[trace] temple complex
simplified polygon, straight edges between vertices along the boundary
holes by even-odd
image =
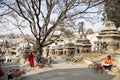
[[[83,27],[83,23],[80,23],[79,26],[78,36],[77,39],[75,39],[71,41],[65,42],[65,39],[64,39],[61,41],[65,43],[60,43],[59,45],[55,45],[50,48],[50,53],[53,55],[57,55],[58,56],[62,55],[71,56],[75,54],[79,54],[84,52],[85,53],[91,52],[91,45],[90,40],[88,40],[85,33],[84,32]],[[62,40],[57,40],[60,41]]]

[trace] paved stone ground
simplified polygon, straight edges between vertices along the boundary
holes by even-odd
[[[1,77],[0,80],[8,80],[7,77],[8,70],[9,72],[10,70],[10,69],[14,68],[18,68],[20,67],[16,64],[12,63],[4,63],[6,64],[2,64],[2,70],[4,71],[5,75],[6,76]]]
[[[28,76],[30,78],[27,80],[112,80],[115,76],[110,75],[103,73],[98,73],[93,71],[93,70],[86,68],[73,68],[71,69],[58,69],[50,71],[40,73],[36,74],[35,74]]]
[[[33,74],[26,76],[26,79],[23,80],[120,80],[120,76],[116,76],[110,75],[106,73],[98,73],[91,69],[87,68],[78,68],[64,69],[60,68],[62,69],[53,69],[52,71],[52,69],[48,71],[47,70],[45,71],[43,73],[41,69],[38,70],[41,70],[39,73],[35,73],[33,72],[36,70],[32,70],[28,73],[33,73]],[[20,67],[16,64],[6,64],[2,65],[2,66],[5,73],[6,73],[12,68],[18,68]],[[7,80],[7,75],[6,75],[2,78],[0,78],[0,80]],[[35,68],[37,70],[39,69]],[[44,69],[46,69],[45,67]],[[64,65],[63,66],[64,68]]]

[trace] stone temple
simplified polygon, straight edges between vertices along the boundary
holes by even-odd
[[[81,37],[82,38],[78,38],[76,41],[76,45],[77,49],[76,48],[77,52],[77,53],[86,52],[91,52],[91,45],[90,40],[88,40],[85,34],[84,35],[80,35]]]
[[[72,41],[75,41],[73,42],[68,42],[70,41],[66,42],[64,40],[66,39],[59,40],[65,43],[60,43],[59,45],[55,45],[51,47],[50,46],[50,50],[49,48],[51,54],[60,56],[61,55],[65,55],[69,56],[71,55],[83,53],[87,53],[91,52],[91,46],[92,46],[90,42],[90,40],[88,40],[85,33],[84,34],[83,26],[81,29],[81,26],[78,34],[78,37]],[[95,42],[96,48],[97,46],[97,51],[102,52],[111,52],[111,53],[119,49],[120,49],[120,32],[116,28],[113,22],[109,21],[106,21],[103,28],[96,37],[98,38],[98,41]]]
[[[113,22],[109,21],[107,21],[106,20],[105,25],[99,34],[99,36],[97,36],[98,40],[99,40],[98,43],[98,47],[99,51],[114,51],[120,48],[120,33],[116,28]]]
[[[49,48],[51,54],[53,55],[62,56],[62,55],[71,56],[75,54],[86,53],[92,52],[91,51],[91,45],[90,40],[87,39],[86,34],[85,35],[83,28],[83,24],[81,29],[81,26],[78,33],[77,39],[71,40],[73,41],[69,41],[65,42],[64,40],[66,39],[61,40],[57,40],[60,41],[57,43],[62,42],[58,45],[55,45],[51,47],[50,46],[50,50]]]

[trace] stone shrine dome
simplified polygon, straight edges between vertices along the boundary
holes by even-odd
[[[98,41],[99,45],[99,51],[106,51],[107,50],[112,51],[116,50],[120,48],[120,34],[118,30],[115,26],[113,22],[109,21],[106,21],[104,27],[103,28],[97,37],[98,37],[99,43]]]
[[[117,29],[114,24],[114,22],[108,21],[106,21],[104,26],[102,30],[104,31],[107,30],[117,30]]]
[[[119,32],[115,26],[113,22],[109,21],[108,21],[106,22],[105,23],[105,24],[103,28],[99,34],[98,39],[99,37],[108,36],[112,36],[112,37],[116,36],[120,36],[119,33]]]

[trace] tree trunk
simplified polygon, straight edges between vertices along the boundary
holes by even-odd
[[[43,55],[43,51],[42,46],[39,46],[38,50],[41,55]]]
[[[43,52],[42,45],[38,39],[36,43],[37,47],[37,52],[38,50],[40,54],[43,55]]]

